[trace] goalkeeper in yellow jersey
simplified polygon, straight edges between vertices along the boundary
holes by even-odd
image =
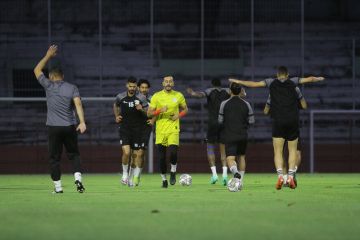
[[[170,185],[175,185],[176,181],[177,155],[179,143],[180,121],[179,119],[183,117],[187,114],[188,110],[183,94],[177,91],[173,90],[174,84],[173,76],[165,76],[162,83],[164,89],[155,93],[151,99],[150,105],[147,113],[148,117],[152,117],[156,116],[156,143],[159,154],[159,162],[162,180],[162,188],[168,188],[168,182],[166,176],[167,169],[166,158],[166,152],[170,151],[170,161],[171,165],[170,174]]]

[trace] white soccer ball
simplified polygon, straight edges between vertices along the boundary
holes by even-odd
[[[242,181],[240,179],[236,178],[231,178],[228,183],[227,186],[229,191],[232,192],[236,192],[241,190],[242,188]]]
[[[188,174],[182,174],[181,176],[180,174],[179,183],[183,186],[190,186],[192,183],[192,177]]]

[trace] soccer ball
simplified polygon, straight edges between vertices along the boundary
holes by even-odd
[[[190,186],[192,183],[192,177],[188,174],[182,174],[181,176],[180,174],[179,183],[183,186]]]
[[[242,181],[240,179],[236,178],[231,178],[228,183],[227,186],[229,191],[232,192],[236,192],[241,190],[242,188]]]

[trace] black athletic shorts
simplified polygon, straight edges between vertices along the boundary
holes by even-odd
[[[272,123],[272,137],[277,138],[282,138],[288,141],[292,141],[299,137],[299,121],[295,120],[291,121],[283,121],[273,120]]]
[[[144,130],[142,132],[142,142],[144,143],[144,147],[145,149],[147,148],[151,133],[152,133],[152,126],[150,125],[146,125],[145,127],[144,125]]]
[[[145,149],[147,145],[147,141],[145,145],[145,143],[143,135],[144,135],[142,127],[134,127],[124,126],[120,126],[119,129],[120,145],[124,146],[125,145],[130,145],[130,148],[134,150],[143,149]]]
[[[240,140],[240,141],[229,143],[225,143],[225,149],[226,157],[231,156],[245,155],[246,153],[247,144],[247,140]]]
[[[208,143],[214,144],[219,143],[223,143],[221,136],[221,130],[219,125],[217,124],[208,124],[207,134],[206,141]]]

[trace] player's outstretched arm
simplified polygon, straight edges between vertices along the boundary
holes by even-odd
[[[86,126],[85,122],[84,113],[81,100],[80,97],[75,97],[73,100],[75,105],[77,114],[80,122],[76,130],[79,131],[81,132],[79,133],[84,133],[86,130]]]
[[[299,83],[302,84],[317,82],[322,81],[326,78],[322,77],[319,77],[309,76],[311,77],[301,78],[300,77]]]
[[[241,80],[230,78],[229,81],[235,83],[239,84],[246,87],[254,88],[265,87],[266,85],[265,81],[257,81],[259,82],[253,81],[249,81]]]
[[[187,93],[193,97],[198,98],[203,98],[207,96],[202,92],[197,92],[190,88],[187,88]]]
[[[58,47],[55,45],[51,45],[47,51],[46,55],[44,56],[36,66],[34,69],[34,73],[37,79],[38,79],[41,74],[43,74],[42,70],[46,65],[49,60],[53,57],[56,56]]]

